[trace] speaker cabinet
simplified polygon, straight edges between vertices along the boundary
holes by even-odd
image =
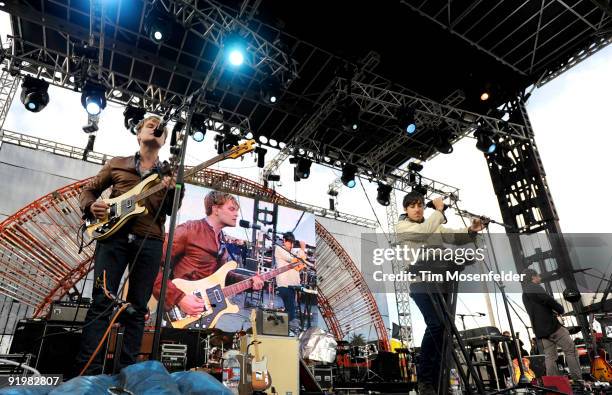
[[[80,325],[76,326],[77,332],[74,327],[58,324],[49,323],[39,320],[22,320],[17,324],[10,350],[10,354],[29,353],[34,355],[33,366],[43,374],[63,374],[65,377],[70,375],[74,361],[79,350],[81,334]]]
[[[272,388],[273,386],[278,395],[298,395],[300,387],[299,378],[299,342],[297,338],[293,337],[285,337],[262,335],[258,335],[257,338],[259,342],[259,354],[261,358],[266,357],[268,370],[272,381],[272,387],[266,391],[273,394]],[[241,338],[241,350],[245,350],[247,345],[252,342],[252,336],[248,335]],[[251,355],[255,355],[253,346],[250,346],[248,351]]]

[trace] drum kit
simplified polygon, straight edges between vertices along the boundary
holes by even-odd
[[[222,375],[223,361],[231,356],[238,351],[241,337],[247,334],[243,331],[232,333],[224,332],[216,328],[214,329],[206,329],[206,334],[203,338],[202,342],[204,354],[204,357],[202,366],[190,369],[196,371],[204,371],[220,379]]]

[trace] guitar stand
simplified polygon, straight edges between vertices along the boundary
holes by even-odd
[[[484,394],[485,392],[483,383],[479,378],[475,369],[469,357],[462,339],[454,322],[454,314],[457,298],[458,283],[453,281],[449,292],[452,314],[447,302],[441,293],[438,285],[436,285],[437,293],[432,292],[430,287],[426,288],[439,321],[444,323],[444,336],[442,354],[444,360],[448,360],[449,353],[451,355],[457,367],[457,371],[466,387],[468,394],[473,394],[472,389],[467,378],[471,375],[477,388],[477,394]],[[438,394],[446,394],[448,391],[449,377],[450,371],[444,368],[440,370],[438,378]],[[452,339],[454,335],[460,351],[468,367],[468,375],[463,371],[461,361],[457,352],[452,345]]]

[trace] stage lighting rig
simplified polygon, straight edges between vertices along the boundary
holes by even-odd
[[[443,154],[449,154],[453,152],[453,147],[451,142],[453,135],[451,131],[445,126],[441,126],[437,131],[435,140],[434,145],[439,152]]]
[[[494,134],[493,132],[482,127],[480,127],[474,132],[474,136],[477,141],[476,146],[479,150],[487,154],[491,154],[494,153],[497,147],[496,143],[494,139]]]
[[[125,109],[123,113],[124,117],[124,127],[129,130],[132,134],[136,135],[135,127],[142,119],[143,121],[146,111],[144,108],[128,105]]]
[[[357,170],[356,166],[349,164],[347,164],[343,166],[342,171],[341,180],[344,185],[350,188],[354,188],[356,184],[355,177]]]
[[[408,134],[412,134],[416,132],[415,109],[407,105],[403,105],[398,108],[396,115],[396,118],[398,125],[402,131]]]
[[[343,128],[348,131],[353,132],[358,131],[360,124],[360,118],[359,120],[361,110],[359,105],[351,96],[345,98],[342,105],[342,118]]]
[[[81,102],[83,106],[86,110],[89,115],[99,115],[102,110],[106,107],[106,100],[105,96],[106,92],[106,88],[102,85],[98,83],[91,81],[86,81],[82,89]]]
[[[262,168],[266,167],[265,166],[265,156],[267,152],[267,150],[261,147],[256,147],[255,152],[257,155],[257,167]]]
[[[158,7],[153,6],[148,12],[145,17],[144,26],[144,30],[146,34],[151,40],[157,44],[168,41],[172,34],[174,22],[173,16]]]
[[[414,162],[410,162],[408,166],[409,171],[417,172],[417,173],[423,170],[423,165],[420,163]]]
[[[207,120],[206,116],[200,113],[194,113],[191,119],[191,123],[190,134],[193,140],[197,142],[202,142],[204,139],[207,131],[206,124]]]
[[[302,179],[306,179],[309,177],[312,161],[304,158],[294,157],[289,158],[289,163],[293,164],[295,165],[294,170],[294,181],[298,182]]]
[[[382,205],[385,206],[389,206],[390,202],[390,194],[391,194],[393,190],[392,186],[386,184],[380,183],[378,183],[377,194],[377,202]]]
[[[280,97],[281,91],[281,83],[277,78],[273,76],[269,76],[261,82],[260,87],[260,95],[262,99],[265,102],[273,105],[277,103]]]
[[[237,31],[232,31],[224,38],[223,43],[225,54],[228,60],[231,65],[236,67],[240,66],[244,63],[246,55],[246,41],[244,37]]]
[[[49,83],[41,79],[39,79],[26,75],[23,80],[22,85],[22,89],[20,97],[21,101],[27,110],[33,112],[38,112],[45,108],[49,101],[48,89]]]

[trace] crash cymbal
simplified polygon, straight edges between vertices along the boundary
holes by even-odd
[[[218,346],[230,344],[233,342],[233,337],[234,337],[232,333],[227,333],[220,331],[220,333],[214,334],[210,337],[210,345],[213,346],[220,347]]]

